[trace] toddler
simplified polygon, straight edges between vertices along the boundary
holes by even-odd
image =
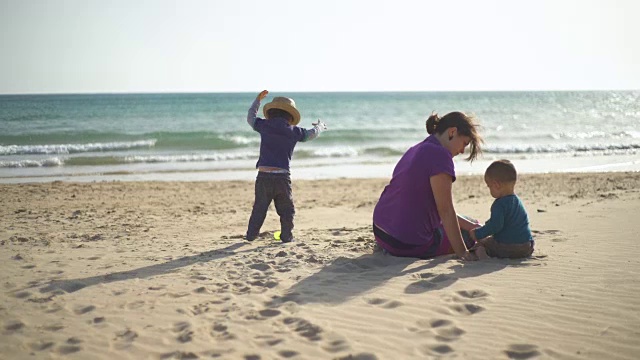
[[[534,243],[529,224],[528,215],[520,199],[514,192],[517,179],[517,173],[515,168],[509,160],[499,160],[492,163],[486,170],[484,178],[492,196],[496,199],[491,206],[491,218],[482,226],[471,230],[470,234],[473,240],[477,241],[476,253],[479,257],[483,257],[482,250],[490,257],[505,258],[525,258],[530,256],[534,249]]]
[[[268,208],[272,201],[280,218],[281,230],[280,240],[284,243],[290,242],[294,239],[292,233],[295,210],[293,200],[290,173],[290,163],[295,145],[299,142],[314,140],[327,127],[319,119],[310,130],[296,126],[300,121],[301,116],[293,100],[286,97],[276,97],[262,108],[265,119],[256,117],[261,102],[267,95],[269,91],[263,90],[256,98],[248,111],[247,122],[261,136],[260,153],[256,166],[258,173],[255,184],[255,199],[245,239],[252,242],[258,236],[266,216]]]

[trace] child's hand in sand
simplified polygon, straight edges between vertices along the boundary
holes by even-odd
[[[463,261],[477,261],[478,259],[478,257],[473,253],[468,250],[467,249],[463,255],[458,258]]]
[[[267,96],[269,92],[266,90],[264,90],[258,94],[257,97],[258,100],[262,100]]]

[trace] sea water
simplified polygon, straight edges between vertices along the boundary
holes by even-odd
[[[433,110],[443,115],[451,111],[461,111],[475,115],[481,125],[480,132],[484,139],[483,155],[474,163],[464,162],[465,154],[455,158],[457,174],[481,174],[491,160],[509,158],[521,173],[572,171],[640,171],[640,91],[567,91],[563,92],[411,92],[271,93],[263,105],[275,96],[287,96],[294,99],[302,115],[300,126],[310,128],[313,121],[321,118],[330,128],[316,140],[297,144],[291,166],[292,178],[389,177],[397,160],[408,148],[426,137],[425,121]],[[135,180],[222,180],[254,178],[260,138],[246,123],[247,111],[256,93],[199,93],[195,94],[86,94],[64,95],[0,95],[0,182]]]

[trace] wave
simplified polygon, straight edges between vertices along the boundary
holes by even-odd
[[[37,145],[0,145],[0,155],[17,155],[40,154],[70,154],[75,153],[98,152],[124,150],[139,148],[149,148],[155,146],[156,140],[154,139],[129,142],[115,142],[99,143],[77,144],[59,144]]]
[[[492,145],[483,147],[483,152],[487,153],[504,154],[525,154],[558,153],[574,153],[601,152],[636,153],[640,148],[640,143],[633,143],[629,144],[590,144],[586,145],[578,144],[560,144],[530,145]]]
[[[65,165],[62,159],[56,157],[56,158],[43,159],[39,160],[29,160],[7,161],[0,161],[0,168],[22,168],[45,167],[56,167]]]
[[[151,163],[184,163],[207,162],[244,161],[255,162],[258,157],[258,148],[249,150],[226,152],[178,154],[149,154],[114,156],[80,156],[56,157],[41,159],[5,160],[0,160],[0,168],[19,168],[69,166],[104,166]],[[594,145],[504,145],[484,146],[483,151],[486,156],[497,155],[506,156],[510,154],[534,158],[537,155],[564,156],[617,155],[632,155],[640,152],[640,144],[596,144]],[[399,158],[406,151],[409,146],[378,146],[366,147],[344,146],[325,147],[298,149],[294,154],[294,159],[314,159],[345,158],[356,159],[361,157],[364,161],[368,159]]]
[[[220,132],[203,131],[185,132],[158,132],[138,134],[82,132],[24,135],[0,135],[0,155],[56,154],[95,153],[125,150],[151,149],[158,152],[185,151],[222,151],[246,149],[257,149],[260,142],[260,135],[250,130]],[[427,134],[421,130],[374,128],[362,129],[337,129],[331,130],[312,142],[312,145],[329,149],[317,150],[319,156],[346,156],[367,153],[387,155],[396,155],[400,144],[416,143],[425,138]],[[632,141],[640,138],[640,132],[631,130],[604,132],[600,131],[580,132],[537,133],[533,131],[496,129],[488,129],[484,137],[487,144],[509,144],[513,143],[534,144],[551,144],[522,149],[515,149],[514,152],[538,152],[573,151],[563,148],[568,141],[596,141],[614,144],[619,141]],[[497,152],[510,152],[509,145],[495,146]],[[353,148],[359,149],[354,153]]]

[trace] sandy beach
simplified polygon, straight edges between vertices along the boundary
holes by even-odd
[[[494,359],[638,359],[640,351],[640,264],[637,220],[640,207],[640,173],[585,173],[522,175],[516,189],[528,209],[537,247],[531,259],[464,263],[447,256],[429,260],[397,258],[375,252],[371,224],[372,210],[388,179],[297,180],[293,178],[296,213],[295,243],[282,245],[271,236],[280,227],[274,208],[270,210],[260,238],[252,243],[242,241],[253,199],[253,181],[187,182],[140,182],[9,184],[0,185],[0,271],[2,278],[0,297],[0,359],[211,359],[399,359],[422,358]],[[453,186],[457,212],[486,221],[492,201],[481,176],[460,176]]]

